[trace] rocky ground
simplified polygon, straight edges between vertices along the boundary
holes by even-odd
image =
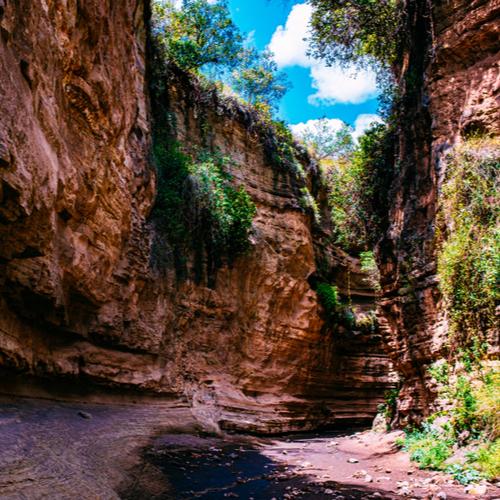
[[[369,431],[362,432],[350,431],[326,434],[300,435],[271,439],[243,438],[239,436],[229,436],[224,438],[165,435],[157,439],[154,444],[145,454],[145,460],[160,469],[169,480],[175,498],[189,498],[210,499],[239,498],[247,500],[330,499],[338,500],[412,498],[439,499],[500,498],[500,489],[488,484],[486,491],[478,488],[475,495],[466,493],[463,486],[454,483],[445,474],[417,470],[410,462],[407,455],[393,446],[397,433],[379,434]],[[136,492],[127,498],[141,498]]]
[[[0,499],[122,499],[129,500],[152,499],[213,499],[238,498],[247,500],[332,499],[341,500],[411,498],[457,499],[474,498],[443,474],[419,471],[409,462],[408,457],[393,446],[395,435],[356,431],[297,435],[274,438],[232,436],[216,437],[201,434],[185,402],[177,400],[138,401],[134,404],[54,402],[50,400],[0,397]],[[479,492],[476,498],[500,498],[500,488],[488,485],[486,492]]]

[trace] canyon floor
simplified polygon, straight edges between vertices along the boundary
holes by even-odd
[[[0,397],[0,499],[106,499],[110,498],[137,499],[214,499],[237,498],[249,500],[321,499],[464,498],[475,498],[464,492],[464,487],[454,484],[443,474],[417,470],[404,454],[392,445],[397,434],[381,434],[355,429],[341,431],[266,438],[235,436],[208,436],[200,432],[185,402],[176,399],[132,404],[73,403],[23,398]],[[500,498],[500,489],[491,485],[479,498]]]

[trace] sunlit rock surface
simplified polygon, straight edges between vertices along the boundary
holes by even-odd
[[[380,312],[385,341],[392,360],[403,381],[399,411],[400,421],[417,419],[431,411],[434,395],[425,367],[441,356],[447,340],[448,327],[438,287],[436,253],[440,238],[435,225],[440,196],[440,183],[444,177],[445,157],[452,147],[471,134],[496,134],[500,133],[499,78],[498,66],[500,61],[499,27],[500,3],[493,1],[481,0],[471,1],[429,2],[423,1],[408,2],[409,12],[407,23],[408,41],[400,69],[403,96],[399,134],[398,168],[391,195],[392,205],[389,215],[390,227],[379,247],[383,289]]]
[[[386,389],[395,383],[377,331],[370,333],[331,330],[325,326],[321,307],[310,283],[319,253],[329,262],[340,290],[348,290],[346,277],[364,287],[358,264],[335,248],[317,246],[329,228],[313,229],[312,218],[300,209],[299,192],[292,174],[273,169],[260,142],[243,113],[216,101],[197,102],[187,80],[175,75],[169,80],[171,112],[176,116],[179,139],[193,147],[201,142],[201,110],[211,145],[235,159],[234,179],[245,186],[257,205],[251,251],[217,272],[214,287],[196,283],[191,279],[178,283],[173,268],[158,269],[154,243],[158,239],[149,217],[154,202],[155,174],[149,160],[151,126],[147,87],[144,6],[140,0],[112,1],[61,2],[23,1],[1,3],[0,88],[0,321],[0,364],[3,369],[3,391],[17,391],[13,374],[30,375],[50,382],[64,381],[67,390],[100,385],[117,391],[186,396],[197,419],[207,427],[260,432],[280,432],[373,418]],[[365,309],[373,307],[374,297],[370,290],[352,290],[353,301]],[[310,186],[317,181],[314,169],[304,160]]]

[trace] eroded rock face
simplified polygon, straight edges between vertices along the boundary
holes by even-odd
[[[390,355],[403,379],[399,415],[401,421],[418,419],[432,410],[433,394],[426,367],[441,356],[447,340],[448,327],[438,287],[436,250],[439,239],[436,233],[436,218],[440,197],[439,189],[444,173],[446,152],[468,135],[475,132],[496,134],[500,132],[499,81],[499,23],[500,5],[494,1],[472,1],[454,0],[450,2],[408,2],[408,44],[400,71],[404,97],[401,114],[399,153],[399,169],[393,188],[389,230],[378,248],[384,288],[380,311],[384,334]]]
[[[67,380],[72,384],[97,384],[118,389],[187,396],[197,418],[209,427],[261,432],[274,432],[312,428],[329,423],[372,418],[385,390],[395,384],[378,332],[329,331],[309,279],[315,273],[318,248],[311,218],[301,210],[296,183],[291,175],[271,168],[262,144],[239,113],[229,116],[227,109],[214,107],[212,102],[202,104],[212,146],[231,156],[238,165],[233,172],[237,183],[243,184],[257,205],[251,251],[217,272],[215,285],[210,287],[190,279],[178,283],[172,269],[159,269],[154,263],[155,228],[149,220],[155,192],[155,174],[148,161],[151,128],[146,93],[144,6],[140,0],[108,1],[32,2],[6,2],[1,10],[0,130],[0,364],[6,371],[33,375],[50,380]],[[179,137],[186,144],[199,144],[202,139],[198,114],[201,105],[187,98],[188,90],[176,81],[171,82],[171,110],[177,117]],[[342,289],[347,271],[359,285],[363,280],[358,264],[336,249],[322,248]],[[360,285],[357,292],[363,307],[373,303],[373,293]],[[308,182],[315,180],[311,169]]]

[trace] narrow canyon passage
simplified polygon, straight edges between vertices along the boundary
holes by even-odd
[[[500,499],[498,254],[500,145],[498,0],[276,0],[0,0],[0,500],[193,499],[285,500]],[[388,79],[378,91],[374,73],[369,101],[339,103],[323,89],[356,91],[367,83],[340,71],[331,29],[348,30],[345,57],[378,56]],[[263,47],[246,47],[261,37],[261,26],[245,34],[231,19],[237,4],[273,27]],[[304,76],[301,100],[279,107],[287,87],[282,71]],[[200,59],[214,52],[225,64],[218,69],[231,80],[211,80]],[[326,108],[349,110],[345,117],[321,118],[319,99]],[[270,44],[280,42],[289,63],[268,52]],[[194,30],[209,26],[209,35],[185,44]],[[303,39],[309,26],[315,33],[310,46]],[[281,7],[271,21],[261,12]],[[195,49],[199,58],[175,57]],[[284,112],[306,113],[292,121]],[[374,115],[377,91],[381,110]],[[318,128],[308,139],[308,124]]]
[[[132,500],[151,499],[163,500],[239,498],[243,500],[302,499],[360,500],[431,497],[452,499],[471,498],[445,475],[418,470],[409,460],[408,456],[394,447],[394,440],[398,433],[382,434],[359,428],[263,438],[239,435],[211,436],[201,432],[186,403],[180,400],[139,402],[135,404],[67,403],[38,399],[0,396],[0,499],[76,498],[86,500],[101,498]],[[485,499],[500,496],[500,488],[493,488]]]

